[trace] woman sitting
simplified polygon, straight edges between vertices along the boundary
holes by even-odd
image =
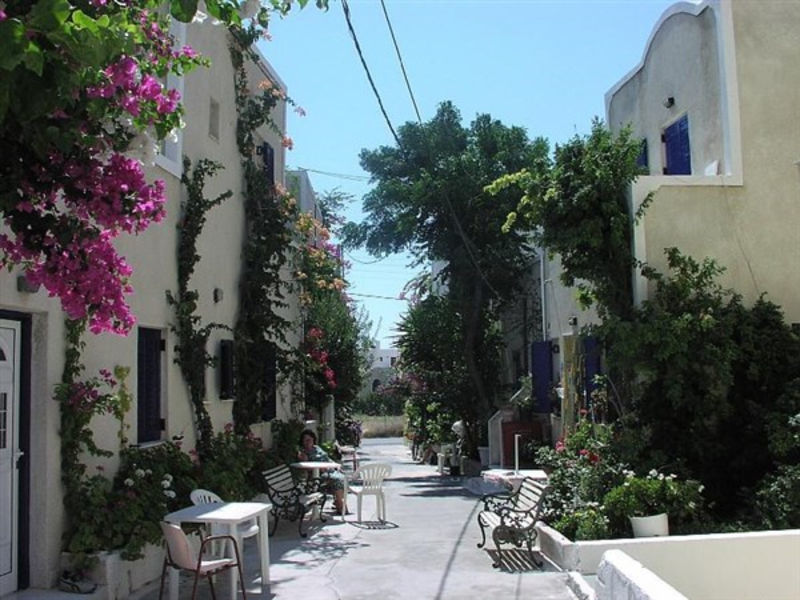
[[[331,459],[323,449],[316,444],[317,437],[314,431],[307,429],[301,433],[300,440],[301,449],[298,453],[298,457],[301,461],[324,462],[331,462]],[[320,478],[327,482],[333,492],[335,509],[337,514],[344,514],[344,493],[345,477],[343,473],[337,470],[328,469],[320,473]]]

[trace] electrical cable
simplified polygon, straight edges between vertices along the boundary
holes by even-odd
[[[369,181],[370,177],[366,176],[337,173],[333,172],[325,171],[298,166],[296,170],[304,171],[337,178],[354,181]]]
[[[422,124],[422,120],[420,114],[414,95],[412,91],[405,67],[394,32],[386,7],[384,0],[381,0],[381,4],[385,18],[393,43],[405,82],[419,123]]]
[[[369,294],[355,293],[347,292],[347,295],[351,297],[361,297],[377,299],[381,299],[399,301],[406,302],[406,300],[398,297],[393,297],[378,295]]]
[[[349,31],[366,74],[369,82],[375,95],[384,118],[398,146],[402,147],[399,138],[390,120],[374,81],[367,65],[350,18],[350,11],[347,0],[342,0],[342,6]]]
[[[349,5],[346,0],[342,0],[342,6],[349,31],[366,74],[385,120],[400,150],[405,151],[384,107],[382,100],[367,65],[351,21]],[[499,296],[498,292],[492,286],[479,264],[470,247],[473,243],[467,237],[451,203],[445,194],[445,202],[449,208],[457,230],[464,244],[471,262],[486,285],[495,296]],[[386,14],[392,36],[394,41],[394,35]],[[404,75],[406,70],[402,67]],[[411,94],[410,84],[408,90]],[[395,44],[399,56],[399,50]],[[416,101],[414,105],[416,110]],[[384,13],[386,13],[384,5]]]

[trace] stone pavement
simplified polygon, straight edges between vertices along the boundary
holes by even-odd
[[[525,551],[504,550],[502,567],[494,570],[492,554],[475,546],[481,540],[477,522],[478,498],[464,489],[462,479],[439,475],[434,466],[414,464],[401,438],[364,440],[361,455],[362,461],[390,462],[394,471],[385,485],[387,497],[387,523],[376,521],[374,497],[363,498],[364,523],[357,523],[355,496],[351,496],[349,502],[352,514],[345,518],[329,515],[326,523],[314,522],[306,539],[298,538],[296,523],[281,522],[275,535],[270,541],[271,563],[271,584],[267,593],[261,594],[255,546],[252,539],[246,541],[248,591],[256,598],[287,600],[433,599],[437,600],[475,598],[536,598],[540,600],[570,600],[575,598],[566,586],[566,574],[535,569]],[[192,585],[181,584],[181,600],[188,597]],[[156,600],[157,589],[141,596],[141,600]],[[209,597],[207,583],[201,582],[203,597]]]
[[[414,464],[401,438],[363,440],[361,460],[387,462],[392,465],[392,475],[385,485],[387,497],[387,523],[376,521],[374,497],[364,497],[364,523],[357,523],[355,496],[351,496],[349,502],[352,514],[344,518],[329,514],[327,523],[313,522],[306,540],[297,536],[297,523],[281,522],[270,544],[271,561],[270,586],[262,591],[258,569],[257,548],[253,538],[245,541],[245,575],[249,597],[273,600],[316,600],[409,599],[440,600],[474,598],[535,598],[539,600],[575,600],[567,585],[567,575],[545,567],[543,571],[535,568],[524,550],[503,550],[501,568],[492,568],[494,551],[476,548],[481,535],[475,518],[479,509],[478,498],[464,488],[462,478],[439,475],[434,466]],[[134,600],[157,600],[159,585],[155,583],[134,596]],[[191,597],[191,581],[181,579],[181,600]],[[215,585],[220,599],[228,597],[226,582],[220,579]],[[207,581],[200,581],[198,598],[210,598]],[[32,600],[22,593],[19,599]]]

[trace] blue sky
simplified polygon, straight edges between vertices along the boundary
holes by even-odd
[[[604,93],[640,62],[645,45],[659,17],[673,2],[657,0],[384,0],[422,119],[431,119],[440,101],[451,100],[460,110],[466,125],[479,113],[488,113],[505,124],[525,127],[530,137],[545,136],[553,145],[588,132],[594,116],[604,117]],[[371,188],[357,158],[360,150],[394,143],[354,47],[339,0],[333,0],[327,13],[314,8],[312,0],[307,7],[271,24],[272,41],[261,43],[261,50],[287,85],[291,97],[308,112],[305,118],[290,114],[287,133],[294,139],[294,149],[286,155],[289,168],[308,168],[316,192],[337,189],[352,194],[356,200],[346,216],[352,220],[360,220],[361,197]],[[394,128],[416,118],[379,0],[349,0],[351,17],[363,54]],[[394,326],[407,306],[399,297],[405,283],[414,275],[407,256],[392,256],[378,262],[363,251],[348,255],[352,267],[348,274],[351,296],[369,311],[374,333],[384,347],[390,347]],[[330,176],[316,171],[348,176]]]

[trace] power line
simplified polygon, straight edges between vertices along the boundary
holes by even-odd
[[[367,65],[355,32],[351,22],[350,11],[347,0],[342,0],[342,6],[349,31],[366,74],[369,82],[375,95],[382,113],[387,124],[398,146],[401,146],[399,138],[393,126],[392,125],[381,98]]]
[[[369,181],[370,177],[366,176],[358,175],[345,174],[325,171],[307,168],[298,166],[297,168],[298,170],[310,172],[331,177],[355,181]]]
[[[406,300],[397,297],[381,296],[383,295],[364,294],[347,292],[347,295],[353,297],[360,297],[377,299],[381,299],[406,302]]]
[[[361,62],[385,120],[400,150],[405,151],[384,107],[382,100],[367,65],[351,22],[349,6],[346,0],[342,0],[342,6],[347,24]],[[454,208],[445,194],[444,199],[449,208],[458,232],[463,241],[468,255],[478,273],[492,293],[499,295],[489,281],[478,262],[470,247],[472,243],[466,235],[462,227]],[[418,109],[410,86],[392,27],[383,0],[381,0],[384,12],[407,85],[416,112],[421,126],[422,124]]]
[[[384,0],[381,0],[381,4],[385,18],[396,52],[403,76],[416,114],[419,123],[421,124],[422,120],[420,114],[414,95],[411,88],[409,80],[399,48],[393,29],[385,4]]]

